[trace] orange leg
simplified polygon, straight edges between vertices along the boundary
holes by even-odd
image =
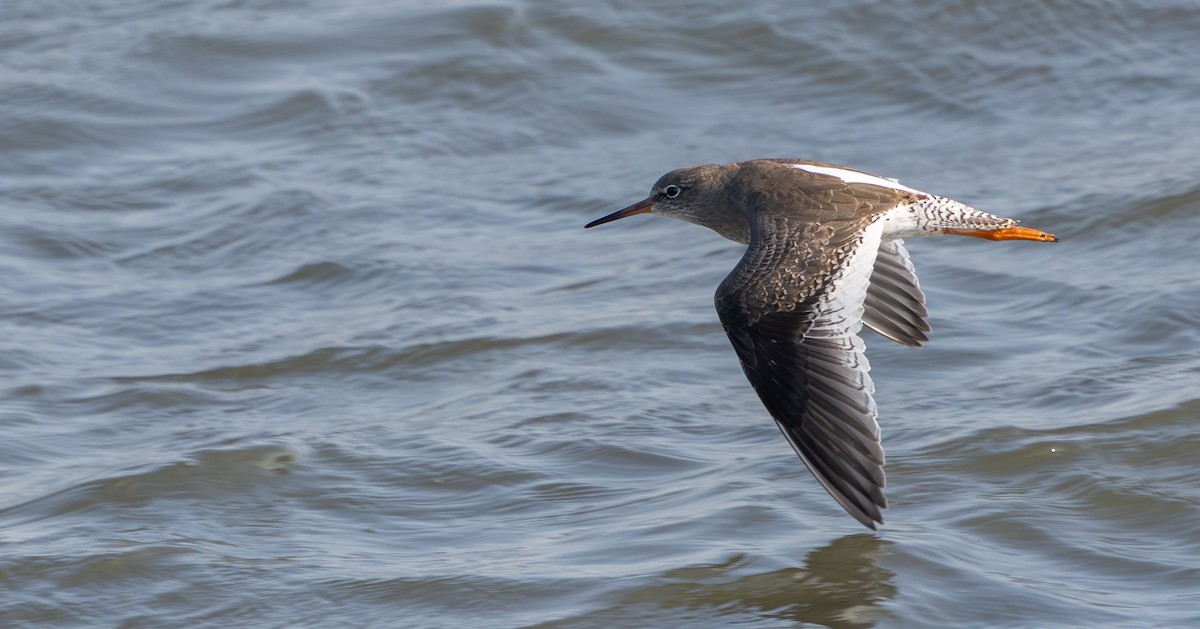
[[[1020,227],[1008,227],[991,230],[947,229],[942,230],[947,234],[967,236],[999,241],[1004,240],[1028,240],[1046,242],[1057,242],[1058,238],[1054,235],[1030,228]]]

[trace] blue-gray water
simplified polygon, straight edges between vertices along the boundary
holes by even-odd
[[[375,627],[1184,626],[1200,624],[1200,254],[1200,5],[1187,0],[1124,2],[645,2],[281,0],[5,0],[0,18],[0,627]],[[878,535],[860,528],[810,478],[747,385],[711,306],[712,291],[740,256],[739,247],[693,225],[643,216],[584,232],[583,223],[643,197],[658,175],[677,167],[760,157],[804,157],[852,165],[1058,234],[1059,245],[934,238],[909,244],[929,299],[935,340],[919,351],[867,336],[888,456],[890,510]]]

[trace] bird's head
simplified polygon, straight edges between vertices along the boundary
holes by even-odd
[[[722,235],[735,241],[746,242],[747,234],[746,220],[743,214],[720,196],[721,188],[726,174],[723,166],[708,165],[676,170],[663,175],[654,185],[648,197],[625,208],[591,222],[584,227],[589,228],[637,214],[652,213],[679,219],[713,229]]]

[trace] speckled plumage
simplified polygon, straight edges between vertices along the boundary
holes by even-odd
[[[1015,222],[881,178],[836,165],[806,160],[772,159],[681,169],[660,177],[646,200],[588,224],[593,226],[638,213],[654,212],[708,227],[726,238],[749,245],[741,260],[719,286],[715,298],[717,312],[752,386],[790,443],[821,484],[856,520],[873,529],[886,508],[884,462],[869,365],[859,333],[863,324],[900,343],[916,348],[929,339],[925,300],[902,238],[948,233],[988,237],[1006,230],[1022,230],[1014,239],[1051,240],[1054,236],[1014,226]]]

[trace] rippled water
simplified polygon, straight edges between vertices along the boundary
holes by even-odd
[[[0,4],[0,439],[0,627],[678,626],[1184,626],[1200,623],[1200,484],[1196,483],[1200,397],[1200,117],[1200,6],[1180,0],[1131,2],[655,3],[96,0],[88,3],[17,0]],[[583,223],[640,198],[663,171],[703,163],[790,155],[855,165],[1058,234],[1060,245],[924,239],[909,246],[933,311],[934,342],[919,352],[867,337],[888,453],[890,511],[879,534],[862,530],[810,479],[745,382],[711,307],[712,290],[740,256],[738,246],[682,222],[641,217],[585,233]]]

